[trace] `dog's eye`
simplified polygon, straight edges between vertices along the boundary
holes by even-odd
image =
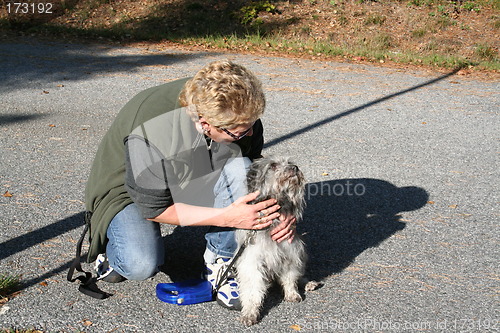
[[[278,165],[277,163],[271,163],[270,167],[272,170],[276,170]]]

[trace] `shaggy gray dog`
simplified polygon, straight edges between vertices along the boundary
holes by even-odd
[[[270,228],[263,230],[236,230],[236,236],[239,246],[245,243],[246,247],[240,257],[235,263],[239,285],[240,297],[242,308],[241,321],[248,326],[255,324],[258,320],[261,306],[271,281],[276,280],[281,284],[284,292],[284,300],[291,302],[300,302],[302,298],[298,291],[299,281],[304,284],[303,278],[307,257],[304,243],[297,234],[291,243],[287,240],[279,243],[271,239],[270,230],[281,222],[276,218]],[[298,167],[285,158],[262,158],[254,162],[250,167],[247,178],[249,192],[261,191],[255,202],[259,202],[270,198],[275,198],[280,206],[280,214],[294,216],[299,221],[302,216],[305,205],[304,193],[305,189],[305,180],[303,174]],[[314,290],[317,286],[316,282],[308,282],[305,290]]]

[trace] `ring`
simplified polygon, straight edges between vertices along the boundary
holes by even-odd
[[[261,211],[258,212],[260,218],[264,217],[266,215]]]

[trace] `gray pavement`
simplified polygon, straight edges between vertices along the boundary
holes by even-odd
[[[192,52],[167,49],[45,42],[24,38],[16,42],[0,42],[0,271],[22,275],[23,291],[0,309],[0,328],[37,328],[49,332],[233,332],[243,330],[250,332],[314,332],[318,331],[397,332],[482,332],[499,330],[499,181],[499,82],[475,80],[458,75],[319,61],[245,55]],[[266,302],[261,323],[247,330],[237,321],[238,313],[227,311],[214,303],[180,306],[163,303],[155,297],[155,284],[191,277],[199,272],[204,229],[163,227],[167,256],[164,272],[147,281],[100,285],[115,296],[97,301],[78,292],[77,285],[66,282],[66,274],[82,229],[83,193],[91,161],[101,138],[123,104],[136,93],[150,86],[191,75],[208,62],[225,57],[249,67],[260,77],[266,89],[268,105],[264,120],[266,141],[265,154],[290,155],[304,171],[308,181],[308,207],[299,231],[304,234],[310,253],[308,276],[324,283],[323,288],[307,294],[301,304],[286,304],[275,287]],[[7,190],[13,197],[2,196]]]

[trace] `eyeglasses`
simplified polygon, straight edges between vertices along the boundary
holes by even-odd
[[[247,135],[252,129],[253,127],[253,123],[252,126],[251,126],[241,134],[238,136],[232,133],[228,130],[224,128],[218,128],[230,136],[236,141],[241,139]]]

